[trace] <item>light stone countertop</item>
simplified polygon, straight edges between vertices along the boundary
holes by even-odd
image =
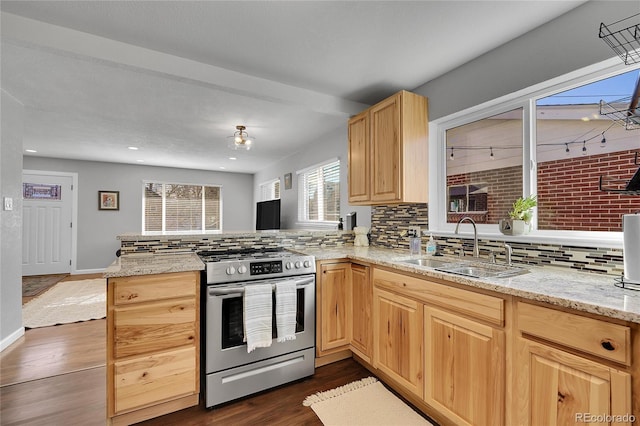
[[[205,268],[204,264],[194,252],[187,252],[178,254],[150,254],[130,255],[119,257],[104,271],[104,278],[110,278],[143,275],[203,270]]]
[[[640,291],[616,288],[613,276],[574,271],[567,268],[545,266],[513,265],[527,268],[530,273],[506,278],[475,278],[437,271],[431,268],[401,262],[413,258],[406,250],[398,250],[376,247],[362,247],[344,246],[323,248],[297,248],[293,251],[315,256],[316,260],[346,259],[393,268],[402,271],[450,281],[470,287],[493,291],[499,293],[547,303],[558,306],[632,322],[640,323]],[[104,272],[104,278],[202,270],[206,267],[193,251],[179,254],[151,254],[129,255],[118,258]]]
[[[558,306],[632,322],[640,323],[640,291],[615,287],[613,276],[575,271],[568,268],[531,266],[518,264],[513,265],[528,269],[530,273],[506,278],[475,278],[437,271],[432,268],[403,263],[402,261],[421,256],[412,256],[405,250],[397,250],[375,247],[347,247],[296,249],[295,251],[315,256],[317,260],[346,259],[394,268],[398,270],[445,280],[472,287],[547,303]],[[456,262],[457,258],[447,258]],[[473,260],[470,256],[464,260]],[[443,259],[441,256],[434,259]]]

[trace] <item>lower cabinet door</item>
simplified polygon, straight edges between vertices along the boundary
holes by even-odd
[[[503,331],[454,314],[425,306],[425,356],[426,360],[425,379],[425,400],[459,425],[504,425],[505,353],[505,335]]]
[[[374,302],[374,366],[382,371],[408,390],[422,398],[423,394],[423,324],[422,320],[423,312],[423,305],[416,301],[382,290],[375,288],[373,294]]]
[[[114,368],[115,413],[118,414],[150,404],[154,404],[164,400],[188,395],[197,392],[198,372],[196,366],[196,347],[188,347],[142,357],[116,362]]]
[[[571,425],[584,423],[626,425],[630,425],[628,418],[631,411],[631,376],[627,373],[548,346],[520,338],[519,343],[521,354],[518,367],[522,378],[517,389],[519,397],[517,415],[519,425]]]

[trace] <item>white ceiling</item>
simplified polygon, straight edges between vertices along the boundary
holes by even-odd
[[[36,149],[38,156],[105,161],[163,166],[253,173],[311,144],[322,143],[322,136],[345,126],[349,116],[401,89],[411,90],[520,35],[586,2],[576,1],[127,1],[2,1],[1,88],[25,105],[24,149]],[[226,147],[226,139],[240,123],[257,139],[252,151],[233,152]],[[129,145],[140,147],[137,151],[128,150]]]

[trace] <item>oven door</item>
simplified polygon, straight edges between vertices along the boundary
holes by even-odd
[[[283,342],[276,342],[275,311],[275,290],[274,295],[273,333],[274,337],[271,346],[266,348],[258,348],[248,354],[244,340],[243,307],[244,287],[257,284],[275,284],[284,280],[284,278],[208,286],[206,292],[205,344],[206,370],[207,374],[247,364],[261,360],[296,351],[310,348],[315,346],[315,275],[305,275],[286,279],[296,281],[297,293],[296,339]]]

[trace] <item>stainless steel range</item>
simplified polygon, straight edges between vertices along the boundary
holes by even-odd
[[[315,260],[313,256],[300,255],[281,249],[263,249],[221,252],[198,252],[206,267],[203,277],[206,285],[203,296],[204,315],[203,321],[205,382],[204,386],[206,407],[210,407],[314,374],[315,352]],[[296,282],[296,314],[295,339],[282,342],[276,341],[276,329],[275,294],[273,294],[273,311],[272,315],[273,333],[271,346],[257,348],[248,354],[244,330],[244,290],[247,286],[265,284],[275,285],[284,280]]]

